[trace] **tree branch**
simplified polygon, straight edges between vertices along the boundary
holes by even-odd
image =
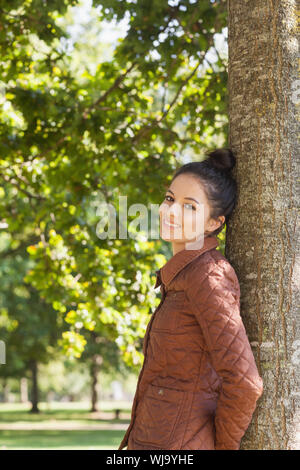
[[[16,187],[22,192],[28,196],[31,199],[46,200],[46,198],[42,196],[34,194],[21,187],[19,183],[13,178],[11,178],[7,175],[3,175],[3,179],[7,182]]]
[[[183,81],[178,89],[176,94],[168,108],[162,115],[159,119],[152,120],[153,124],[150,126],[145,127],[138,132],[132,139],[132,143],[134,143],[138,140],[147,132],[148,132],[159,124],[167,115],[176,102],[183,88],[193,76],[194,75],[201,64],[202,63],[202,59],[198,61],[197,65],[193,70],[191,74]]]
[[[83,119],[86,119],[89,112],[97,106],[100,102],[104,101],[109,94],[120,85],[120,84],[126,77],[129,73],[135,66],[138,62],[134,62],[125,72],[125,73],[119,76],[115,81],[111,87],[102,95],[91,105],[87,108],[85,110],[82,115]]]

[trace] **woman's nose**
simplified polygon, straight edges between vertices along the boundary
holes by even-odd
[[[181,217],[181,208],[180,204],[176,203],[173,203],[169,208],[169,215],[173,215],[174,217],[179,218]]]

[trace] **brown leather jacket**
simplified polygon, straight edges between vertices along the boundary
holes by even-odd
[[[205,238],[203,248],[196,250],[183,250],[177,253],[158,271],[155,288],[160,286],[162,299],[149,321],[143,343],[144,362],[139,375],[131,415],[131,421],[118,450],[127,446],[127,450],[163,449],[206,450],[238,450],[243,436],[250,423],[258,398],[263,394],[263,386],[240,314],[240,287],[235,271],[229,262],[217,248],[219,242],[216,236]]]

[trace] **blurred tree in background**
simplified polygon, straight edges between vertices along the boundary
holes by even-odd
[[[120,239],[118,230],[115,239],[98,237],[99,205],[103,202],[113,204],[117,212],[117,229],[123,225],[118,207],[119,196],[127,196],[127,208],[138,202],[148,208],[148,228],[151,204],[161,204],[167,184],[176,168],[187,160],[202,159],[205,151],[227,143],[227,62],[216,46],[216,39],[226,26],[226,0],[176,1],[156,0],[80,2],[89,7],[89,15],[75,41],[69,32],[76,19],[77,1],[12,0],[1,2],[0,13],[0,97],[1,167],[0,208],[0,278],[6,281],[0,286],[1,314],[0,335],[7,343],[7,364],[1,368],[1,376],[30,373],[35,384],[35,365],[55,359],[56,347],[68,357],[86,362],[90,369],[92,409],[97,404],[96,384],[99,370],[120,369],[122,363],[138,372],[143,357],[141,343],[149,317],[148,312],[160,302],[154,291],[154,271],[163,265],[171,249],[162,241],[143,236],[133,225],[129,227],[130,237]],[[105,21],[124,20],[128,23],[127,30],[114,47],[101,33]],[[225,238],[223,232],[220,236],[222,250]],[[129,225],[137,214],[128,216]]]

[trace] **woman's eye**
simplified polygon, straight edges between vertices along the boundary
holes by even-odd
[[[187,203],[186,205],[185,203],[185,206],[189,206],[190,209],[196,210],[194,206],[191,204]]]
[[[166,195],[165,197],[165,201],[166,200],[170,202],[172,202],[174,200],[170,195]],[[188,206],[189,209],[196,210],[196,209],[192,204],[188,203],[187,203],[183,205]],[[169,198],[171,199],[168,199]]]

